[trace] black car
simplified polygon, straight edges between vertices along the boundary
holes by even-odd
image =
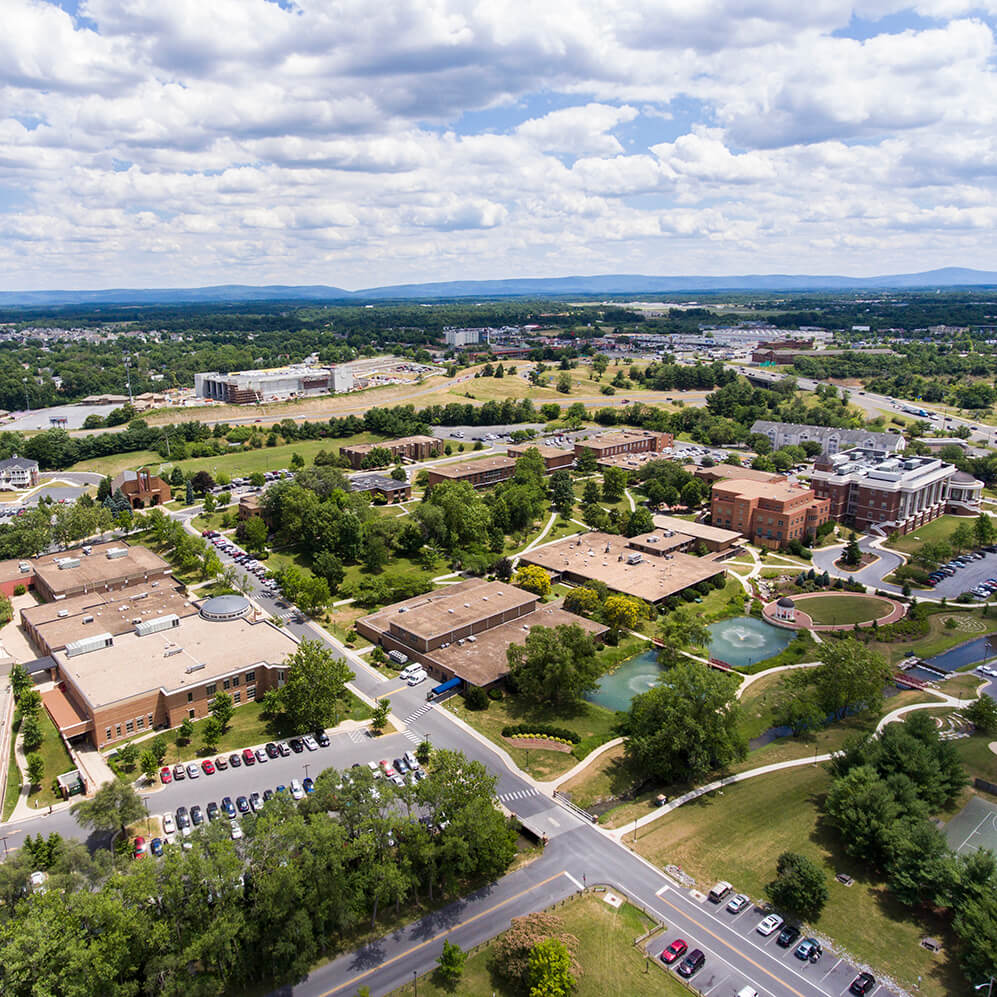
[[[247,814],[250,810],[250,805],[247,797],[241,794],[236,801],[236,807],[241,814]]]
[[[190,818],[186,807],[182,806],[176,810],[176,823],[179,828],[190,826]]]
[[[201,807],[198,805],[194,805],[191,809],[190,814],[193,825],[198,826],[204,822],[204,816]]]
[[[231,768],[237,768],[241,767],[242,763],[241,757],[238,753],[234,753],[229,756],[229,764]]]
[[[220,811],[217,802],[212,801],[207,804],[206,810],[206,814],[209,821],[214,821],[220,817]]]
[[[268,757],[272,759],[279,757],[279,750],[274,742],[268,742],[265,746],[265,751]]]
[[[398,774],[404,775],[409,769],[408,763],[401,758],[395,758],[392,764]]]
[[[780,932],[777,939],[778,945],[784,948],[788,948],[795,943],[800,936],[801,932],[797,926],[786,924]]]
[[[295,753],[302,753],[304,749],[304,745],[300,737],[292,737],[289,742],[291,750]]]
[[[325,731],[319,731],[314,735],[317,742],[320,747],[328,747],[330,744],[330,740]]]
[[[862,997],[870,992],[875,987],[875,978],[869,972],[861,972],[850,985],[849,993]]]
[[[694,949],[685,957],[679,965],[677,971],[679,975],[688,978],[695,974],[705,963],[705,955],[700,949]]]
[[[264,802],[267,802],[274,797],[274,791],[268,788],[263,791],[263,798]]]

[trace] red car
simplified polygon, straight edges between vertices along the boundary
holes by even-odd
[[[207,775],[213,775],[215,772],[215,767],[213,762],[209,759],[205,759],[202,763],[202,768],[203,772]]]
[[[144,837],[138,835],[134,840],[134,847],[133,856],[136,860],[144,857],[146,853],[146,845]]]
[[[687,942],[682,939],[677,939],[661,952],[660,957],[661,961],[670,965],[685,954],[688,948]]]
[[[163,767],[160,772],[161,781],[164,785],[172,783],[172,775],[171,771],[169,767]]]
[[[251,748],[247,748],[243,750],[242,755],[243,761],[245,765],[250,766],[255,764],[256,760],[255,754]]]

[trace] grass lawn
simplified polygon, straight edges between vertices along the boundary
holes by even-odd
[[[560,791],[570,793],[572,801],[584,809],[590,809],[593,805],[619,797],[633,786],[634,776],[625,761],[623,744],[609,749],[592,762],[586,769],[558,787]]]
[[[582,702],[578,706],[560,711],[535,707],[516,696],[506,694],[502,701],[490,701],[486,711],[473,711],[466,708],[462,697],[454,697],[446,702],[445,707],[508,752],[518,766],[540,780],[547,780],[572,767],[595,748],[614,737],[613,727],[618,715],[598,705]],[[507,725],[531,721],[555,724],[572,730],[582,738],[571,753],[549,750],[515,748],[501,736],[501,729]]]
[[[898,641],[893,643],[873,642],[871,646],[885,656],[890,663],[894,664],[910,655],[928,658],[984,634],[997,632],[997,616],[983,617],[979,611],[953,611],[954,607],[943,609],[938,610],[929,616],[929,632],[925,637],[913,642]],[[958,625],[953,629],[946,628],[945,622],[948,617],[956,618]]]
[[[916,551],[926,542],[947,541],[962,522],[972,525],[973,520],[969,518],[944,515],[893,542],[889,541],[883,545],[887,548],[910,554]]]
[[[835,595],[801,596],[794,599],[798,608],[809,615],[815,624],[847,624],[862,623],[875,619],[881,619],[892,611],[891,603],[873,596],[849,594]]]
[[[52,791],[53,780],[59,775],[73,770],[75,766],[62,740],[47,711],[43,707],[39,711],[39,718],[44,740],[38,750],[45,764],[44,775],[40,786],[34,787],[28,797],[28,804],[32,807],[46,807],[50,804],[61,801],[61,795]]]
[[[69,471],[82,471],[94,472],[113,477],[122,471],[128,469],[136,469],[147,465],[158,466],[163,459],[158,452],[150,450],[140,450],[127,453],[115,454],[78,462],[70,467]]]
[[[963,699],[976,698],[976,691],[984,680],[982,676],[975,674],[956,675],[940,683],[940,689],[945,693]]]
[[[736,784],[680,808],[641,833],[636,844],[640,852],[660,866],[673,862],[695,878],[700,889],[719,879],[727,879],[756,900],[763,900],[765,884],[774,878],[777,856],[787,850],[807,855],[825,868],[831,897],[816,927],[857,958],[911,989],[922,976],[920,993],[936,997],[965,991],[966,985],[958,969],[952,937],[947,933],[944,921],[917,916],[894,900],[880,880],[839,848],[836,834],[820,817],[818,807],[831,782],[824,767],[802,767]],[[942,956],[934,956],[919,947],[919,939],[926,935],[942,938],[946,945]],[[856,879],[849,889],[832,879],[840,871]]]
[[[989,743],[995,739],[991,736],[980,734],[976,734],[970,737],[957,740],[953,742],[960,757],[967,769],[971,779],[979,777],[989,782],[997,782],[997,754],[990,750]]]
[[[16,710],[12,726],[5,790],[3,802],[2,821],[8,821],[16,805],[20,790],[20,776],[15,757],[15,742],[20,726],[20,718]]]
[[[734,578],[727,578],[724,588],[712,590],[697,603],[684,604],[679,608],[706,623],[711,623],[727,618],[743,614],[745,593],[741,584]]]
[[[633,945],[634,939],[644,934],[654,923],[635,907],[626,903],[617,910],[605,903],[598,894],[587,894],[551,911],[563,920],[565,930],[578,939],[576,956],[582,971],[574,994],[580,997],[677,997],[688,992],[672,975],[655,966],[645,966],[645,956]],[[430,974],[418,980],[418,993],[427,997],[450,997],[454,993],[473,995],[493,994],[499,997],[519,997],[520,992],[490,971],[491,947],[490,943],[475,951],[467,961],[461,981],[455,991],[444,988]],[[394,992],[395,997],[414,994],[413,985],[407,985]]]

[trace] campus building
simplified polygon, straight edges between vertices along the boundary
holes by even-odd
[[[818,498],[813,489],[781,479],[777,483],[743,479],[731,479],[714,483],[711,497],[711,523],[718,527],[739,532],[756,544],[770,548],[778,548],[795,539],[802,542],[815,535],[817,527],[831,518],[829,501],[825,498]]]
[[[790,445],[800,446],[807,441],[820,443],[822,453],[831,455],[856,447],[881,450],[891,454],[905,449],[906,441],[900,433],[877,432],[787,423],[762,420],[756,420],[751,427],[751,433],[766,436],[771,442],[774,450]]]
[[[660,452],[671,447],[674,441],[673,434],[638,430],[606,432],[592,438],[575,442],[574,449],[576,458],[586,451],[593,453],[597,461],[623,453]]]
[[[170,578],[171,568],[165,560],[147,548],[139,546],[130,547],[122,541],[88,545],[59,553],[42,555],[30,561],[35,589],[44,600],[53,601],[94,592],[106,592],[146,584],[154,586]]]
[[[859,530],[877,529],[881,532],[910,532],[948,511],[965,515],[979,514],[983,483],[933,456],[902,456],[875,449],[856,448],[839,454],[818,458],[812,477],[812,485],[816,494],[829,502],[831,518],[849,523]]]
[[[375,449],[386,450],[391,454],[391,462],[400,459],[414,461],[423,460],[442,455],[444,444],[442,439],[430,436],[418,435],[374,443],[360,444],[340,448],[340,455],[348,460],[352,469],[362,469],[370,453]]]
[[[196,373],[194,389],[197,397],[233,404],[248,404],[274,400],[344,392],[352,390],[354,386],[354,371],[349,365],[327,366],[314,366],[306,364],[293,364],[285,367],[224,373],[214,372]]]
[[[172,498],[171,486],[161,478],[153,474],[146,468],[137,471],[125,470],[112,480],[112,491],[120,491],[128,500],[133,510],[162,505]]]
[[[743,538],[739,532],[676,517],[656,514],[651,517],[655,527],[666,535],[673,533],[677,536],[686,537],[690,541],[689,546],[697,546],[701,543],[710,552],[727,551]]]
[[[180,617],[176,612],[145,619],[122,632],[90,624],[94,632],[70,642],[53,653],[52,677],[57,686],[43,695],[43,703],[66,740],[91,740],[97,748],[146,730],[174,727],[186,720],[206,717],[215,692],[226,691],[237,705],[259,699],[267,690],[281,686],[288,672],[284,663],[297,647],[293,639],[271,623],[255,618],[247,598],[230,594],[206,600],[196,613]],[[112,618],[117,610],[112,605],[107,612]]]
[[[574,465],[575,455],[573,451],[549,445],[526,443],[507,447],[506,453],[509,458],[517,459],[533,448],[539,452],[544,462],[545,469],[548,474],[559,469],[569,469]]]
[[[608,630],[605,626],[564,611],[561,599],[543,606],[536,595],[507,583],[471,578],[451,586],[398,603],[358,620],[355,625],[358,632],[376,645],[422,663],[433,679],[444,680],[456,677],[476,686],[489,686],[508,674],[507,649],[511,644],[522,645],[533,626],[578,625],[600,640]]]
[[[683,470],[708,483],[733,479],[740,480],[748,480],[766,483],[778,483],[785,480],[785,476],[771,472],[766,472],[747,467],[725,463],[718,463],[709,467],[692,464],[683,465]]]
[[[655,604],[690,587],[724,574],[725,570],[722,564],[710,557],[697,557],[678,552],[678,548],[689,545],[687,539],[655,532],[630,539],[599,532],[590,532],[543,546],[521,555],[520,563],[534,564],[544,568],[556,582],[562,579],[581,585],[588,581],[599,581],[613,591],[634,596]]]
[[[513,458],[502,456],[492,456],[464,462],[437,465],[428,469],[428,487],[447,481],[466,481],[476,488],[488,487],[506,481],[512,477],[516,463]]]
[[[381,497],[389,502],[405,502],[411,497],[411,484],[406,480],[399,481],[387,475],[372,473],[367,473],[353,476],[349,479],[350,492],[362,492]]]
[[[37,461],[19,457],[15,454],[11,457],[0,461],[0,489],[7,489],[18,490],[28,488],[37,484],[39,480],[39,465]]]

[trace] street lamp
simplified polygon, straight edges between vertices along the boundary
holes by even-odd
[[[417,997],[417,972],[413,969],[413,979],[414,997]]]
[[[305,762],[304,767],[305,776],[306,780],[308,778],[309,764]]]

